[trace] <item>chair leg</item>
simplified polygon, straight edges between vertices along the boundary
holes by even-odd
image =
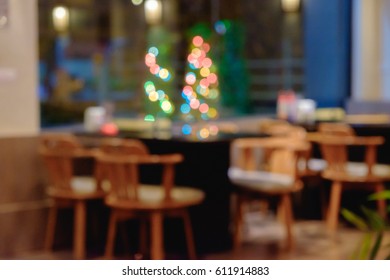
[[[291,199],[290,194],[283,194],[281,198],[280,205],[280,209],[283,214],[283,221],[285,226],[286,232],[286,246],[288,250],[291,250],[294,246],[294,238],[292,229],[293,225],[293,215],[292,210]]]
[[[185,233],[186,237],[187,247],[189,259],[194,260],[196,259],[196,253],[194,240],[191,222],[189,214],[187,209],[183,210],[183,217]]]
[[[48,220],[44,245],[44,250],[47,251],[51,251],[53,248],[55,232],[56,225],[57,219],[58,209],[55,205],[50,208],[49,209]]]
[[[234,249],[239,249],[241,245],[242,240],[243,220],[244,211],[243,210],[244,204],[244,200],[238,193],[237,197],[237,201],[236,206],[237,207],[235,216],[234,221],[234,228],[233,245]]]
[[[321,211],[321,215],[323,220],[327,220],[328,208],[326,196],[327,198],[327,195],[325,190],[325,186],[320,185],[320,195]]]
[[[155,211],[151,213],[151,228],[150,226],[151,234],[151,259],[156,260],[160,260],[164,259],[163,237],[163,216],[161,212],[159,211]]]
[[[333,232],[337,229],[339,212],[341,200],[342,190],[342,183],[335,180],[332,184],[331,189],[330,200],[330,204],[328,208],[327,221],[327,228],[332,232]]]
[[[286,214],[285,207],[283,199],[283,195],[282,197],[281,195],[280,200],[277,206],[276,213],[276,217],[278,222],[282,224],[285,224],[286,220]]]
[[[120,231],[119,232],[123,243],[123,248],[126,255],[131,256],[130,251],[130,245],[129,241],[127,228],[125,223],[118,223],[118,219],[117,221],[116,228],[116,232]],[[115,237],[114,240],[113,244],[116,244],[115,243]],[[113,253],[112,251],[112,255],[113,257]],[[112,245],[114,246],[116,245]],[[116,234],[117,236],[117,233]]]
[[[117,212],[113,209],[111,211],[108,228],[107,238],[105,250],[105,258],[108,259],[112,259],[113,257],[114,246],[116,233],[117,221]]]
[[[75,202],[75,207],[74,230],[74,244],[73,248],[74,252],[73,252],[75,260],[76,259],[85,259],[86,257],[86,246],[85,242],[86,238],[86,202],[83,200],[79,200]]]
[[[148,235],[147,228],[148,224],[146,219],[142,218],[140,220],[140,251],[142,254],[146,254],[148,249]]]
[[[386,200],[382,200],[384,199],[380,200],[377,200],[377,208],[380,215],[385,219],[387,218],[387,211]],[[375,186],[375,190],[377,193],[385,190],[383,183],[377,183]]]

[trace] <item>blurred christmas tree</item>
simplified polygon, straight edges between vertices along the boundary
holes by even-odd
[[[149,68],[149,72],[152,76],[147,79],[144,84],[145,96],[146,96],[144,104],[145,120],[149,121],[153,121],[159,118],[166,118],[172,116],[174,109],[174,105],[171,97],[175,92],[175,88],[173,82],[173,68],[171,67],[172,61],[172,39],[170,41],[171,33],[161,26],[154,26],[150,28],[148,35],[148,51],[145,57],[145,65]]]
[[[185,122],[190,123],[202,120],[206,121],[216,119],[219,115],[219,98],[220,94],[218,84],[217,68],[213,60],[213,54],[211,50],[212,46],[210,43],[212,31],[204,25],[200,24],[189,31],[190,38],[189,53],[187,57],[187,63],[185,75],[185,84],[182,91],[182,103],[180,107],[181,117]],[[207,138],[209,134],[214,132],[206,128],[202,128],[200,138]],[[183,134],[189,134],[192,132],[188,124],[183,127]]]

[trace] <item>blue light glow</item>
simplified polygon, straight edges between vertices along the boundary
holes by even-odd
[[[189,105],[187,104],[182,104],[181,107],[181,109],[180,109],[183,114],[185,114],[189,113],[191,109]]]
[[[186,124],[184,125],[183,125],[182,129],[182,133],[185,135],[190,135],[192,131],[192,127],[190,125]]]

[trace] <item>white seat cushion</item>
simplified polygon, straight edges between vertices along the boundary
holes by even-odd
[[[347,172],[354,175],[358,177],[363,177],[367,175],[368,171],[367,165],[365,163],[357,162],[348,162],[347,165]],[[390,178],[390,165],[380,164],[375,164],[372,169],[372,174],[380,178]]]
[[[95,192],[97,188],[95,179],[92,177],[77,176],[71,179],[71,187],[74,192],[81,193],[91,193]]]
[[[248,171],[235,167],[231,167],[228,171],[229,178],[233,183],[237,185],[255,190],[271,191],[280,190],[284,190],[292,187],[294,183],[294,178],[288,175],[272,173],[264,171]]]
[[[347,172],[354,175],[358,177],[362,177],[366,176],[368,171],[367,166],[364,162],[347,162]],[[384,178],[390,178],[390,165],[380,164],[375,164],[373,167],[373,175]],[[327,166],[327,162],[323,159],[319,159],[311,158],[308,162],[308,166],[309,170],[316,171],[320,172],[325,170]],[[305,164],[302,159],[298,161],[298,166],[299,170],[304,170]]]
[[[322,159],[310,158],[307,163],[308,169],[312,171],[319,172],[323,171],[326,167],[327,165],[326,161]],[[299,159],[298,164],[298,169],[300,170],[304,170],[305,168],[305,160],[303,159]]]

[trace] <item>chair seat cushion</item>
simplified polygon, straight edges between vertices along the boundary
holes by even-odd
[[[367,176],[368,171],[368,167],[365,163],[353,162],[348,162],[347,167],[347,172],[351,174],[353,174],[357,176]],[[375,164],[372,169],[372,172],[374,176],[381,178],[390,178],[390,165],[380,164]]]
[[[49,187],[48,192],[49,195],[56,198],[67,199],[90,199],[101,198],[105,196],[105,192],[97,189],[96,182],[93,177],[81,176],[76,176],[71,179],[71,183],[70,189],[64,189],[53,187],[54,186]]]
[[[326,170],[323,172],[323,176],[328,179],[333,180],[338,180],[346,182],[365,182],[372,183],[384,181],[390,181],[390,165],[380,164],[375,164],[372,168],[372,174],[368,176],[368,168],[366,164],[361,162],[348,162],[346,166],[346,172],[339,172],[331,170]]]
[[[309,170],[316,172],[320,172],[324,170],[325,169],[327,165],[325,160],[321,159],[311,158],[307,161],[307,166]],[[302,171],[306,167],[306,163],[304,159],[299,159],[298,164],[298,169]]]
[[[71,187],[74,192],[79,193],[92,193],[95,191],[96,191],[97,186],[96,185],[96,181],[94,178],[85,176],[75,176],[75,177],[71,179]]]
[[[162,186],[154,185],[142,185],[138,187],[138,200],[125,200],[109,195],[106,197],[105,201],[108,206],[116,208],[138,210],[175,209],[180,208],[187,207],[199,204],[204,200],[204,192],[198,189],[187,187],[180,186],[176,186],[172,189],[171,193],[172,199],[168,201],[164,200],[164,189]]]
[[[249,171],[234,167],[230,167],[228,171],[228,175],[230,180],[236,185],[241,187],[250,189],[255,191],[274,192],[283,191],[288,190],[293,188],[295,181],[293,177],[287,175],[281,174],[272,173],[264,171]]]

